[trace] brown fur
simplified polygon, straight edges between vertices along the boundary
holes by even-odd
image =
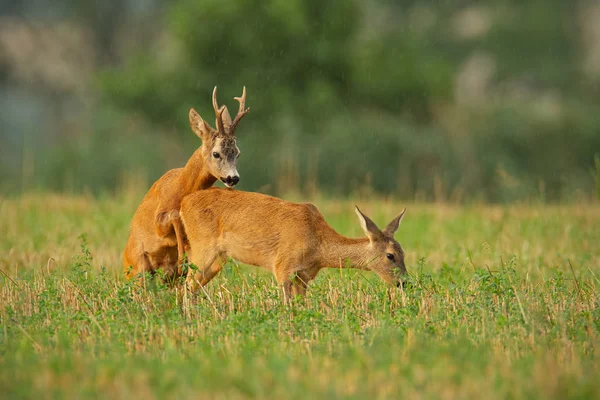
[[[240,108],[244,113],[232,122],[225,105],[218,109],[216,101],[216,86],[213,95],[213,103],[217,117],[217,130],[211,128],[192,108],[189,114],[191,127],[195,134],[202,139],[203,145],[196,150],[184,167],[170,170],[154,183],[140,204],[132,220],[129,236],[123,258],[126,277],[130,278],[144,272],[153,272],[162,268],[169,278],[181,274],[180,266],[184,253],[184,234],[179,215],[179,210],[182,199],[190,193],[211,187],[218,178],[229,184],[235,185],[236,181],[232,183],[228,178],[237,177],[236,162],[239,152],[235,140],[235,127],[248,110],[244,110],[245,98],[245,87],[241,98],[236,98],[240,103]],[[219,157],[215,157],[215,152]]]
[[[367,237],[356,239],[344,237],[329,226],[322,215],[314,205],[306,203],[294,203],[258,193],[213,188],[187,195],[181,203],[181,216],[190,245],[189,260],[199,268],[196,274],[189,273],[187,279],[189,287],[193,289],[207,284],[221,269],[225,258],[230,257],[247,264],[263,267],[273,272],[279,284],[283,286],[285,300],[292,294],[304,295],[308,283],[323,267],[349,267],[373,270],[388,283],[399,284],[401,275],[406,272],[403,251],[393,236],[400,223],[404,211],[382,231],[366,216],[356,209],[359,219]],[[393,262],[386,257],[388,253],[394,256]]]

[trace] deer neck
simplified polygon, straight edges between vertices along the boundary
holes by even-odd
[[[217,178],[209,172],[204,163],[204,159],[202,153],[202,147],[199,147],[190,158],[186,164],[180,176],[180,186],[183,190],[185,194],[188,194],[198,190],[206,189],[210,187],[216,182]]]
[[[366,269],[369,262],[368,257],[370,243],[368,238],[348,238],[337,233],[332,228],[321,243],[319,254],[319,264],[324,267],[339,268],[353,268]]]

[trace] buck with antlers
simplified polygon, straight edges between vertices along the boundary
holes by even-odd
[[[240,103],[238,113],[232,121],[226,106],[219,107],[217,101],[217,87],[213,89],[212,102],[216,117],[216,129],[214,129],[192,108],[189,113],[190,124],[193,132],[202,140],[202,144],[193,154],[184,167],[170,170],[154,183],[140,204],[132,220],[129,237],[123,258],[126,276],[130,278],[144,272],[153,272],[162,268],[168,277],[181,275],[181,264],[184,254],[184,231],[181,223],[179,211],[183,197],[195,191],[210,188],[219,178],[227,187],[234,187],[240,179],[236,167],[236,161],[240,153],[236,143],[236,127],[249,110],[245,108],[246,90],[244,86],[242,96],[234,98]]]
[[[304,295],[308,284],[323,267],[348,267],[372,270],[388,283],[400,286],[405,273],[404,254],[400,245],[394,238],[405,211],[392,220],[383,231],[356,207],[356,212],[366,237],[355,239],[342,236],[329,226],[322,215],[314,205],[307,203],[293,203],[263,194],[212,188],[204,191],[199,191],[185,197],[181,205],[181,216],[190,246],[189,259],[199,270],[195,273],[190,270],[187,277],[188,287],[193,290],[205,285],[219,273],[226,258],[230,257],[244,263],[265,268],[273,272],[278,283],[283,286],[284,298],[287,302],[291,295]]]

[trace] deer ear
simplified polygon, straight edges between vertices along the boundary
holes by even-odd
[[[192,107],[189,112],[189,116],[190,124],[192,130],[200,139],[205,140],[210,137],[212,131],[210,127],[200,116]]]
[[[397,231],[405,213],[406,209],[406,208],[402,210],[402,212],[387,225],[383,232],[387,235],[393,237],[396,232]]]
[[[382,237],[382,233],[372,220],[362,213],[359,208],[355,205],[355,211],[359,219],[360,224],[364,232],[371,242],[378,240]]]

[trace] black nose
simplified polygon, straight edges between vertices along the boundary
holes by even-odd
[[[222,181],[228,185],[232,186],[236,185],[239,181],[239,176],[228,176],[225,178],[221,178]]]

